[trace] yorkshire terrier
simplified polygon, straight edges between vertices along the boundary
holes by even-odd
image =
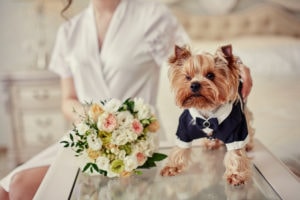
[[[251,150],[253,146],[253,138],[254,130],[248,121],[252,118],[252,114],[246,107],[240,94],[242,83],[240,79],[240,68],[241,62],[239,58],[233,55],[231,45],[227,45],[219,48],[214,55],[208,53],[196,54],[192,54],[188,47],[183,47],[175,46],[175,52],[169,59],[169,79],[175,94],[176,104],[184,110],[180,117],[176,135],[177,135],[176,147],[171,152],[166,165],[161,171],[161,176],[173,176],[178,174],[188,167],[191,160],[191,148],[192,141],[196,139],[205,138],[204,146],[209,149],[216,149],[225,143],[227,150],[224,159],[224,163],[226,170],[224,176],[229,184],[234,185],[238,185],[246,183],[251,177],[251,163],[245,151]]]

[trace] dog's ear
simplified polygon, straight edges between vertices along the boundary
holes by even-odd
[[[232,51],[232,46],[230,43],[229,45],[223,46],[221,48],[222,51],[226,58],[227,57],[232,57],[233,56]]]
[[[189,49],[187,48],[189,47],[180,47],[176,45],[175,46],[174,51],[174,55],[172,55],[169,59],[169,64],[173,65],[182,66],[182,65],[186,59],[188,59],[191,55],[191,53]]]
[[[234,56],[232,52],[232,46],[230,43],[229,45],[221,46],[216,52],[216,62],[221,61],[219,60],[223,60],[225,61],[226,59],[226,62],[230,67],[234,61]]]
[[[224,55],[224,57],[228,62],[228,63],[230,66],[233,62],[234,57],[232,53],[232,45],[230,44],[228,45],[222,46],[221,49]]]

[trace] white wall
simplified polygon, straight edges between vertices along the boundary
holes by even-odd
[[[25,70],[38,68],[37,63],[38,55],[41,55],[41,59],[49,59],[55,39],[57,30],[59,26],[65,20],[61,17],[60,12],[62,5],[61,0],[0,0],[0,52],[0,80],[3,73],[8,71],[12,72],[20,70]],[[8,112],[7,105],[8,91],[6,91],[4,83],[0,81],[0,146],[5,146],[10,142],[9,139],[11,134],[10,116]],[[69,13],[70,16],[78,12],[78,10],[86,6],[90,2],[87,0],[75,0]],[[41,13],[38,9],[42,9],[42,14],[38,14]],[[41,67],[47,67],[46,65]]]
[[[4,70],[12,70],[21,69],[36,68],[36,63],[38,52],[40,52],[41,48],[45,48],[49,58],[50,55],[58,27],[64,20],[60,15],[60,11],[63,5],[61,0],[1,0],[0,5],[0,17],[1,21],[0,36],[0,72]],[[78,12],[79,9],[87,5],[89,1],[87,0],[76,0],[72,6],[71,14]],[[43,11],[39,13],[39,9]],[[42,41],[45,45],[41,44]]]

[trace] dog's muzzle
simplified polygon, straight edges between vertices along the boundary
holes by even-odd
[[[195,93],[199,91],[201,87],[200,83],[198,82],[192,82],[190,87],[192,92]]]

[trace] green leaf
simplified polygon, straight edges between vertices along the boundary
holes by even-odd
[[[64,146],[65,148],[69,147],[69,144],[65,144]]]
[[[149,168],[154,167],[156,166],[155,162],[160,161],[168,157],[167,156],[167,155],[159,153],[154,153],[151,158],[150,156],[145,163],[141,166],[137,167],[140,168]]]
[[[165,159],[166,157],[167,159],[167,155],[160,153],[154,153],[151,158],[155,160],[153,161],[161,161]]]
[[[126,156],[127,155],[131,154],[132,150],[131,148],[131,144],[129,143],[128,143],[124,145],[120,145],[119,148],[120,150],[124,150],[126,152]]]
[[[81,149],[78,149],[77,148],[76,153],[80,153],[84,150]]]
[[[94,163],[92,163],[92,168],[94,168],[98,173],[99,171],[99,170],[98,166]]]
[[[118,110],[119,112],[122,111],[126,111],[128,110],[132,115],[133,113],[133,115],[137,113],[135,111],[134,113],[135,102],[130,98],[129,98],[125,100]]]
[[[99,169],[98,173],[99,171],[99,173],[105,175],[103,176],[107,176],[107,172],[103,170]]]
[[[135,104],[134,101],[130,100],[128,102],[127,101],[128,109],[133,115],[134,113],[134,108]]]
[[[144,168],[148,169],[149,168],[156,167],[156,166],[155,162],[152,161],[148,159],[143,165],[138,167],[139,168]]]
[[[94,164],[92,163],[87,163],[83,169],[82,171],[84,172],[88,170],[90,168],[91,164]]]
[[[142,171],[137,170],[133,171],[136,173],[134,174],[141,175],[143,174]]]
[[[70,136],[71,141],[74,141],[73,135],[71,133]]]
[[[145,126],[147,126],[152,123],[151,122],[149,119],[144,119],[140,122]]]
[[[67,141],[61,141],[60,143],[64,144],[65,149],[67,147],[69,147],[69,142]]]

